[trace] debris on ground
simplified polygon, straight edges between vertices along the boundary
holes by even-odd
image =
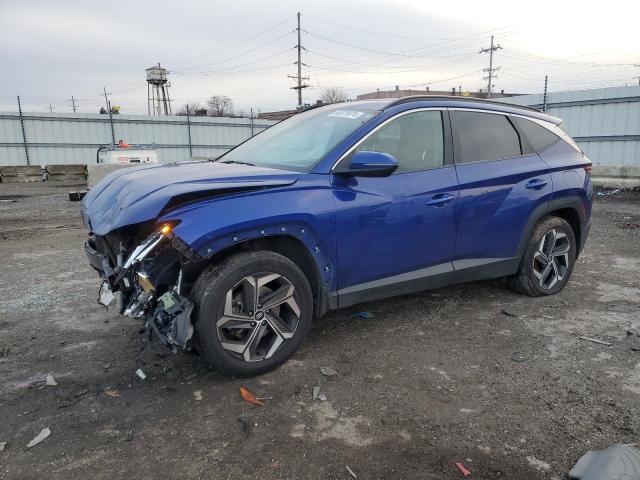
[[[47,427],[43,428],[40,433],[28,443],[26,447],[30,448],[38,444],[50,436],[51,432],[51,430]]]
[[[194,400],[199,401],[203,400],[202,391],[198,390],[197,390],[193,392],[193,394]]]
[[[350,475],[355,479],[357,479],[358,478],[356,474],[353,471],[347,464],[346,467],[346,468]]]
[[[56,386],[58,385],[56,381],[52,375],[50,374],[49,373],[46,377],[45,386]]]
[[[252,423],[250,419],[245,416],[241,416],[237,418],[238,421],[241,425],[242,430],[245,435],[245,437],[247,437],[251,434],[252,428]]]
[[[258,406],[264,406],[264,401],[257,398],[255,394],[248,389],[244,387],[240,387],[240,395],[246,402],[251,403]]]
[[[362,311],[351,315],[352,318],[358,318],[365,319],[369,319],[374,317],[374,314],[370,312],[366,311]]]
[[[507,310],[503,309],[501,311],[502,314],[510,317],[517,318],[518,316],[518,315]]]
[[[119,390],[112,388],[108,388],[104,390],[104,392],[107,396],[114,397],[120,397],[121,394],[120,394]]]
[[[455,465],[460,471],[463,475],[465,477],[471,476],[471,472],[464,466],[462,462],[457,462]]]
[[[611,346],[613,344],[612,343],[597,339],[584,336],[580,336],[579,339],[592,342],[593,343],[595,343],[607,346]]]
[[[132,422],[129,423],[129,427],[127,430],[125,434],[125,441],[132,441],[133,437],[133,431]]]
[[[322,392],[321,393],[321,389],[318,385],[313,387],[313,392],[312,399],[314,400],[325,401],[327,400],[327,396]]]
[[[519,362],[518,363],[524,362],[526,361],[526,357],[519,355],[514,355],[510,358],[515,362]]]
[[[320,367],[320,372],[325,376],[329,376],[329,377],[338,375],[338,372],[334,369],[331,367],[323,366],[325,367]]]
[[[4,449],[8,442],[0,442],[0,452],[4,451]]]
[[[141,368],[137,369],[135,373],[141,380],[145,380],[146,379],[146,375]]]
[[[640,480],[640,450],[634,448],[629,445],[619,444],[615,444],[602,451],[589,451],[579,459],[575,466],[570,470],[569,475],[570,480]]]

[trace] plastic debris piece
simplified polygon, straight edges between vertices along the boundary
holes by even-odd
[[[320,371],[323,375],[328,376],[334,376],[338,375],[338,372],[334,369],[331,367],[323,366],[325,367],[320,367]]]
[[[121,395],[119,391],[120,390],[109,388],[108,388],[104,390],[104,392],[107,396],[114,397],[120,397]]]
[[[510,358],[515,362],[519,362],[518,363],[527,361],[526,360],[526,357],[519,355],[514,355]]]
[[[357,479],[358,478],[356,474],[353,471],[347,464],[346,467],[346,468],[350,475],[355,479]]]
[[[457,462],[455,465],[460,471],[463,475],[464,477],[468,477],[471,476],[471,472],[466,468],[465,467],[462,462]]]
[[[241,396],[246,402],[251,403],[258,406],[264,406],[264,401],[258,399],[255,394],[248,389],[244,387],[240,387],[240,394]]]
[[[374,314],[370,312],[366,311],[362,311],[351,315],[352,318],[358,318],[365,319],[369,319],[374,317]]]
[[[203,400],[202,392],[199,390],[197,390],[193,392],[193,396],[196,401],[200,401]]]
[[[501,312],[504,315],[511,317],[517,318],[518,316],[518,315],[504,309],[502,309]]]
[[[594,338],[584,336],[580,336],[579,339],[592,342],[593,343],[595,343],[607,346],[611,346],[613,344],[612,343],[601,340]]]
[[[30,448],[38,444],[50,436],[51,432],[49,428],[45,426],[37,436],[28,443],[26,447]]]
[[[52,375],[48,374],[46,377],[46,381],[45,385],[48,386],[56,386],[58,385],[56,381]]]
[[[327,400],[327,396],[322,392],[321,393],[321,388],[318,386],[314,386],[313,389],[313,395],[312,399],[314,400],[325,401]]]
[[[573,468],[569,471],[569,479],[574,480],[640,480],[640,451],[628,445],[620,444],[613,444],[603,451],[590,451],[581,457]]]
[[[136,370],[136,375],[142,380],[146,379],[146,375],[143,371],[143,370],[139,368],[139,369]]]
[[[0,452],[4,451],[4,449],[8,442],[0,442]]]

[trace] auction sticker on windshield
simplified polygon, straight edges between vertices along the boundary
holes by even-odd
[[[338,110],[333,112],[328,115],[330,117],[336,117],[354,119],[359,117],[363,115],[364,113],[365,112],[353,111],[346,111]]]

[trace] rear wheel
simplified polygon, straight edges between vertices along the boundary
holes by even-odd
[[[241,376],[257,375],[276,368],[288,359],[303,341],[312,319],[313,311],[313,299],[308,280],[297,265],[284,256],[269,251],[253,251],[230,256],[219,264],[211,266],[202,273],[194,286],[192,297],[195,304],[194,316],[198,343],[202,354],[225,373]]]
[[[526,248],[517,274],[509,278],[509,286],[516,291],[531,296],[539,296],[555,294],[562,290],[570,278],[573,269],[576,256],[576,244],[575,235],[571,226],[564,219],[553,216],[542,219],[535,227]]]

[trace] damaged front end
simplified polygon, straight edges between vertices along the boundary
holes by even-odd
[[[85,244],[85,251],[92,267],[97,270],[103,280],[98,296],[98,302],[108,307],[118,295],[120,312],[127,316],[144,321],[146,335],[150,342],[154,336],[177,353],[178,348],[186,349],[194,331],[191,319],[193,304],[183,293],[185,273],[191,262],[180,253],[180,240],[172,235],[172,224],[165,224],[145,235],[136,235],[144,238],[138,245],[127,248],[125,235],[119,236],[115,234],[105,237],[92,236]]]

